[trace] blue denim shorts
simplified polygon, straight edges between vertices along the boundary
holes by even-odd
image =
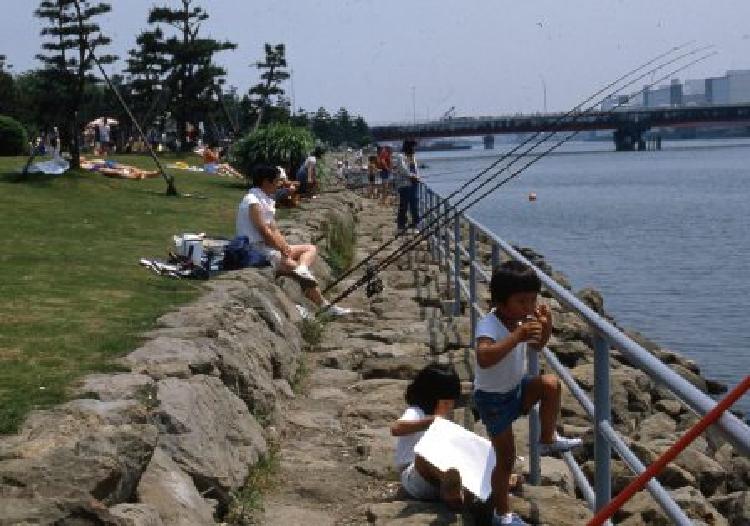
[[[522,413],[522,404],[523,396],[529,382],[533,378],[530,376],[524,376],[519,384],[513,390],[503,393],[499,393],[476,390],[474,393],[474,400],[481,419],[487,430],[490,437],[494,437],[505,431]]]

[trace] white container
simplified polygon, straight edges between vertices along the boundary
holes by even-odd
[[[177,254],[186,257],[191,255],[191,246],[192,248],[192,261],[196,264],[200,264],[200,260],[203,255],[203,235],[199,235],[190,233],[184,233],[184,234],[173,236],[175,247]]]
[[[184,256],[191,256],[191,260],[194,265],[200,265],[203,254],[203,241],[200,237],[196,239],[189,239],[184,241]]]

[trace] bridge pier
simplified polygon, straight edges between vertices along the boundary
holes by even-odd
[[[494,149],[495,142],[495,138],[494,135],[487,135],[483,137],[484,147],[485,150],[490,150]]]
[[[645,151],[647,148],[646,142],[644,138],[644,133],[649,129],[646,127],[634,127],[630,126],[616,129],[613,135],[616,151]]]

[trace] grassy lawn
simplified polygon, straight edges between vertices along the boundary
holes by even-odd
[[[165,258],[175,232],[197,232],[230,236],[234,233],[235,208],[245,190],[243,181],[175,170],[177,190],[197,197],[189,198],[164,197],[165,184],[161,178],[141,181],[117,180],[82,171],[55,177],[33,175],[21,182],[12,174],[24,166],[24,158],[0,158],[0,222],[3,234],[0,248],[0,433],[13,432],[30,409],[64,401],[69,382],[89,372],[113,370],[112,359],[138,346],[138,334],[151,327],[159,315],[199,295],[201,283],[157,277],[138,265],[139,257]],[[114,159],[144,167],[153,167],[150,157],[125,156]],[[198,164],[198,157],[179,159]],[[165,157],[167,163],[179,158]]]

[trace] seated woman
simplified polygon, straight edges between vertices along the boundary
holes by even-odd
[[[335,316],[350,314],[351,310],[330,304],[322,296],[316,279],[309,268],[315,260],[318,249],[313,245],[289,245],[275,223],[275,205],[274,196],[280,180],[279,168],[268,166],[259,166],[252,171],[253,186],[243,198],[238,208],[236,223],[236,235],[248,237],[252,249],[262,254],[273,267],[277,274],[295,275],[299,279],[307,297],[320,308]]]

